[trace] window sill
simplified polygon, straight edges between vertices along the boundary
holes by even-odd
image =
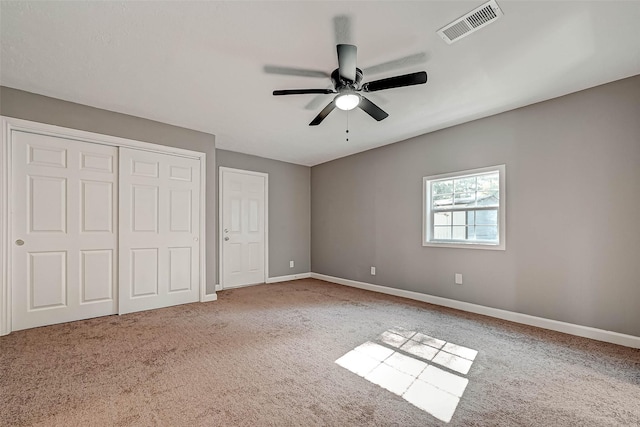
[[[492,250],[497,250],[502,251],[506,250],[505,243],[496,244],[486,243],[477,243],[447,242],[423,242],[422,247],[437,247],[448,248],[469,249]]]

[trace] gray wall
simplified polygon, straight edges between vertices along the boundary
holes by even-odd
[[[215,152],[215,140],[213,135],[149,120],[30,93],[6,87],[0,87],[0,114],[6,116],[98,133],[202,152],[206,153],[206,206],[207,226],[206,235],[207,255],[207,293],[213,293],[217,271],[215,270],[217,255],[215,218],[217,214],[216,207],[216,181],[217,183]]]
[[[269,277],[275,277],[310,272],[310,216],[310,171],[309,167],[223,150],[216,150],[216,165],[220,166],[269,173],[269,190],[268,212],[269,228],[268,232],[269,240]],[[289,260],[294,260],[295,268],[289,268]]]
[[[640,75],[602,86],[422,136],[313,167],[311,172],[312,192],[312,272],[440,296],[531,315],[640,336],[640,126]],[[422,247],[422,176],[506,163],[507,250],[499,251]],[[454,285],[454,273],[464,273],[464,286]],[[370,276],[370,266],[377,266],[377,276]]]

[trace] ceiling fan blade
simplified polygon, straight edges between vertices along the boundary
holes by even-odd
[[[422,84],[427,83],[427,74],[424,70],[420,72],[382,79],[367,83],[362,86],[362,90],[366,92],[371,92],[393,88]]]
[[[388,113],[381,109],[375,104],[366,98],[361,96],[361,100],[358,106],[364,111],[377,121],[380,121],[388,117]]]
[[[326,117],[335,107],[335,102],[331,101],[313,120],[309,125],[310,126],[316,126],[320,124]]]
[[[392,70],[410,66],[424,63],[428,60],[428,56],[426,52],[421,52],[400,58],[382,63],[363,69],[363,73],[365,76],[373,74],[376,74]]]
[[[307,77],[324,78],[329,78],[330,74],[320,70],[313,70],[297,68],[289,67],[285,67],[270,65],[265,65],[263,68],[264,72],[270,74],[287,75]]]
[[[354,82],[356,79],[356,70],[357,48],[356,46],[348,44],[338,44],[337,49],[339,68],[339,74],[341,78]]]
[[[348,44],[352,43],[351,20],[350,16],[346,15],[338,15],[333,18],[334,29],[334,33],[336,44]]]
[[[317,110],[326,98],[322,95],[317,95],[310,100],[304,107],[307,110],[313,110],[313,111]]]
[[[289,90],[274,90],[273,93],[274,96],[287,95],[312,94],[327,94],[336,93],[330,89],[291,89]]]

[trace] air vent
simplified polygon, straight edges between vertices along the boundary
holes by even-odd
[[[437,31],[441,38],[449,44],[459,40],[495,21],[500,17],[504,15],[495,0],[491,0],[449,24]]]

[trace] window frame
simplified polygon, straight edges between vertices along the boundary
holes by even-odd
[[[427,247],[439,247],[495,250],[506,250],[506,164],[492,166],[460,171],[428,176],[423,177],[423,204],[422,227],[422,246]],[[431,206],[432,194],[431,182],[449,179],[457,179],[489,173],[498,171],[499,179],[499,202],[497,210],[498,222],[498,242],[467,241],[455,240],[449,241],[433,239],[434,227],[434,211]],[[461,211],[465,212],[492,209],[496,208],[477,207],[470,209],[451,209],[451,211]]]

